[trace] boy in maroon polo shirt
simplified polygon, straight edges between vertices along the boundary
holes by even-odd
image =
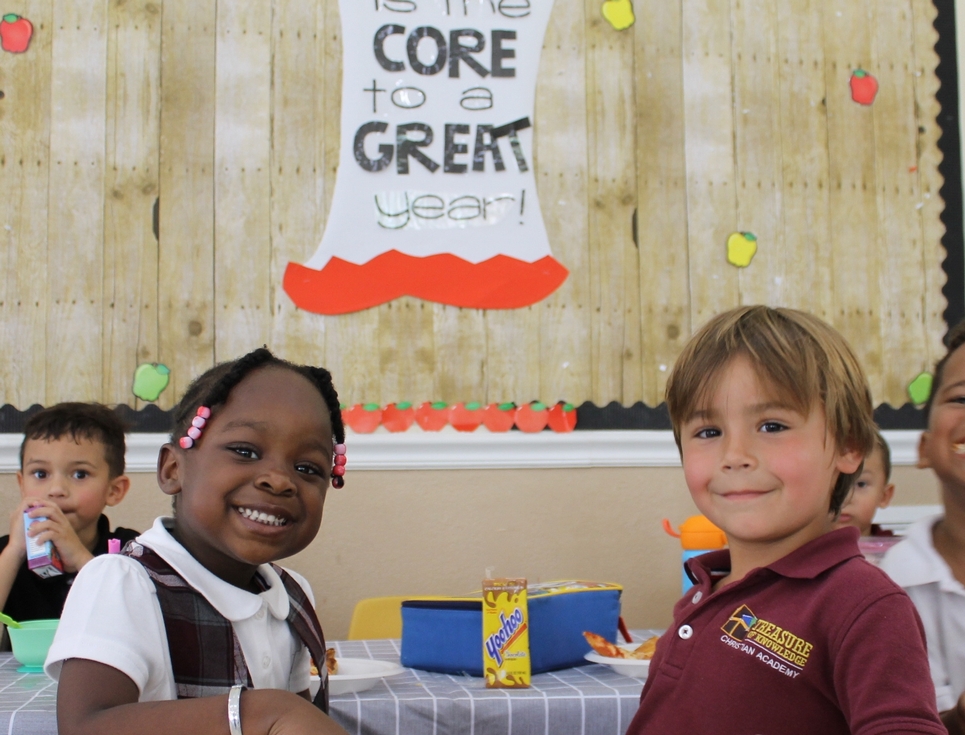
[[[668,381],[666,397],[688,487],[699,510],[727,534],[730,549],[703,555],[687,563],[695,585],[675,607],[673,627],[660,639],[629,735],[715,733],[743,735],[946,733],[937,713],[921,623],[907,595],[884,574],[861,558],[857,528],[832,529],[832,524],[875,441],[871,397],[864,374],[843,338],[822,321],[796,310],[752,306],[735,309],[712,319],[686,345]]]

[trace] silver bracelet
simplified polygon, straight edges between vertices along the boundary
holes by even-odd
[[[235,685],[231,687],[228,696],[228,720],[230,735],[242,735],[240,704],[241,693],[244,687],[241,685]]]

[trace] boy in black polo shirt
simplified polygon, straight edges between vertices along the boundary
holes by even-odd
[[[0,609],[16,620],[59,618],[71,584],[78,570],[96,555],[108,553],[108,539],[119,539],[122,546],[139,533],[122,527],[111,532],[108,519],[102,512],[105,506],[114,506],[123,499],[129,487],[129,478],[124,475],[125,438],[123,424],[115,413],[102,404],[62,403],[40,411],[28,420],[20,453],[21,470],[17,474],[22,501],[10,518],[10,535],[0,538]],[[47,518],[31,525],[30,535],[40,543],[51,540],[62,560],[66,573],[43,579],[27,568],[23,514],[26,510],[30,517]]]
[[[937,713],[921,623],[907,595],[860,555],[857,528],[832,529],[832,524],[875,441],[871,397],[864,374],[843,338],[822,321],[796,310],[752,306],[735,309],[712,319],[686,345],[669,378],[666,397],[688,487],[699,510],[727,534],[729,549],[690,559],[687,570],[696,583],[674,609],[674,624],[659,641],[638,711],[627,735],[693,733],[865,734],[945,732]]]

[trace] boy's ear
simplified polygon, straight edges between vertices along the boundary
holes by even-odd
[[[858,471],[862,464],[865,458],[863,453],[854,449],[849,449],[840,454],[837,464],[837,468],[840,473],[845,474],[852,474]]]
[[[884,489],[881,499],[878,504],[878,508],[886,508],[891,502],[893,498],[895,490],[895,483],[888,483]]]
[[[22,470],[18,470],[16,474],[17,481],[19,490],[21,494],[21,498],[23,498],[23,475]]]
[[[180,460],[179,453],[171,443],[165,443],[159,451],[157,470],[157,482],[163,493],[170,495],[176,495],[181,492],[180,473]]]
[[[130,478],[125,475],[121,475],[111,480],[105,500],[105,505],[111,507],[115,506],[123,500],[127,493],[130,487]]]
[[[931,468],[931,464],[929,454],[930,433],[927,431],[923,431],[920,437],[918,449],[918,457],[917,468],[922,469],[926,469]]]

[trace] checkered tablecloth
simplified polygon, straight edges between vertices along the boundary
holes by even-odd
[[[532,688],[520,690],[487,689],[482,678],[441,674],[412,670],[384,680],[373,689],[364,692],[331,697],[332,716],[352,735],[623,735],[638,707],[643,681],[619,675],[606,666],[589,664],[585,666],[532,676]],[[335,642],[338,656],[400,661],[400,642],[395,640]],[[660,631],[632,631],[637,641]]]
[[[16,671],[19,665],[10,653],[0,653],[0,733],[6,732],[10,735],[56,735],[56,683],[43,674],[21,674]]]
[[[351,735],[623,735],[636,711],[643,681],[618,675],[606,666],[591,665],[533,676],[531,688],[522,690],[487,689],[480,678],[439,674],[413,670],[384,680],[368,691],[332,697],[331,714]],[[9,653],[0,653],[0,733],[11,735],[56,735],[56,683],[41,674],[21,674],[16,671],[18,664]],[[339,656],[399,661],[401,642],[394,640],[332,642]],[[632,631],[637,641],[658,631]]]

